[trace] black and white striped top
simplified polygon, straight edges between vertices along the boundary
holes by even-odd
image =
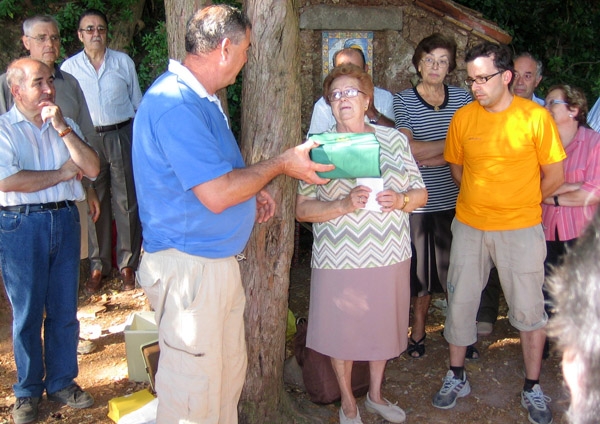
[[[397,129],[405,128],[412,132],[414,141],[435,141],[445,139],[450,122],[455,112],[459,109],[472,101],[471,93],[461,88],[445,85],[445,101],[437,110],[420,96],[414,87],[395,94],[393,101],[395,120],[395,125]],[[452,179],[448,165],[436,167],[419,167],[428,192],[428,202],[424,207],[417,209],[414,213],[436,212],[455,208],[458,189]]]

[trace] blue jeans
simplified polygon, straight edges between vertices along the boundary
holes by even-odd
[[[0,211],[0,264],[5,287],[13,310],[13,344],[18,380],[13,386],[15,397],[41,397],[45,388],[48,393],[53,393],[70,385],[78,374],[77,351],[79,324],[76,316],[79,269],[80,227],[78,208],[74,205],[57,210],[29,213]],[[44,342],[42,347],[41,331],[43,325]]]

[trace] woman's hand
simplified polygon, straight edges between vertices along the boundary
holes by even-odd
[[[381,212],[390,212],[397,209],[407,213],[411,213],[416,209],[423,206],[427,203],[428,195],[427,191],[424,187],[419,189],[413,189],[403,193],[398,193],[392,190],[385,190],[379,193],[376,198],[377,202],[382,206]]]
[[[371,189],[365,186],[360,185],[352,189],[348,196],[345,200],[348,206],[348,211],[351,212],[357,209],[363,209],[365,206],[371,192]]]
[[[404,195],[388,189],[381,192],[377,195],[376,199],[380,206],[382,212],[390,212],[396,209],[401,209],[404,204]]]

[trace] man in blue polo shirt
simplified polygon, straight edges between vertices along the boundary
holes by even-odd
[[[144,253],[138,272],[138,279],[156,312],[161,356],[156,379],[156,388],[159,400],[157,422],[170,423],[181,422],[198,423],[203,422],[237,423],[237,405],[244,381],[247,363],[243,317],[245,296],[235,255],[240,253],[247,242],[254,223],[267,221],[275,212],[275,203],[264,187],[277,175],[284,174],[313,183],[326,183],[314,173],[334,168],[313,163],[308,156],[312,141],[288,150],[278,156],[246,167],[215,92],[231,84],[246,62],[250,41],[251,24],[240,10],[224,5],[213,5],[197,11],[188,23],[186,33],[186,56],[182,63],[171,61],[167,72],[158,79],[145,95],[136,115],[134,126],[133,165],[143,231]]]

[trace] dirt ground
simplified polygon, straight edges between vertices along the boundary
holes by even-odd
[[[407,423],[528,423],[527,414],[520,404],[519,396],[524,376],[521,351],[518,334],[508,323],[505,304],[501,309],[501,316],[491,336],[480,339],[477,345],[481,354],[481,359],[468,361],[466,367],[472,388],[471,395],[459,401],[455,409],[444,411],[431,407],[431,397],[439,388],[448,364],[447,344],[441,335],[444,319],[444,297],[438,294],[434,299],[427,328],[426,353],[422,359],[413,359],[404,354],[388,363],[383,395],[392,402],[397,402],[407,413]],[[79,356],[80,373],[77,382],[94,396],[96,402],[91,409],[75,410],[43,399],[40,405],[39,423],[111,423],[107,416],[109,399],[138,391],[149,386],[147,383],[130,382],[127,377],[127,364],[123,329],[131,312],[150,309],[142,289],[124,293],[118,292],[119,280],[111,277],[100,294],[90,297],[80,295],[81,336],[95,341],[97,349],[91,353]],[[10,413],[15,400],[12,389],[16,376],[12,347],[10,308],[2,286],[0,297],[0,424],[11,423]],[[290,308],[296,316],[307,316],[310,272],[310,235],[303,231],[299,251],[291,271],[290,296]],[[568,400],[562,381],[559,356],[554,352],[543,364],[541,383],[544,393],[552,398],[551,407],[554,413],[554,423],[567,423],[564,413],[568,407]],[[332,424],[338,422],[339,403],[324,406],[313,404],[301,390],[294,386],[287,385],[286,390],[298,411],[313,423]],[[363,398],[358,400],[364,424],[378,424],[388,422],[366,411]],[[286,424],[284,419],[274,424]],[[288,345],[288,356],[292,353]]]

